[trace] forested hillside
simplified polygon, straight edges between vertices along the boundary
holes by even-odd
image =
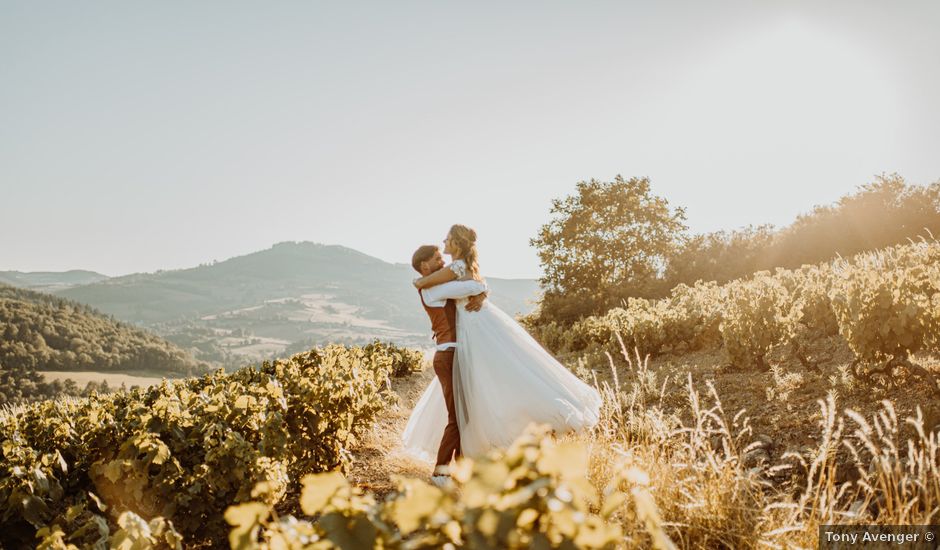
[[[195,360],[180,348],[148,332],[116,321],[85,305],[62,298],[0,284],[0,365],[8,369],[28,369],[70,371],[91,370],[103,372],[112,371],[141,371],[171,375],[197,374],[205,371],[209,366]]]

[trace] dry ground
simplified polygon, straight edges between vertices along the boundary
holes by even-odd
[[[810,359],[818,361],[817,369],[807,369],[785,349],[768,354],[768,362],[772,370],[761,372],[754,369],[741,370],[730,366],[724,350],[682,351],[667,353],[648,359],[648,369],[655,377],[664,411],[679,411],[684,421],[689,422],[688,384],[690,376],[695,390],[704,396],[708,393],[706,382],[712,383],[729,419],[743,409],[752,429],[750,440],[770,441],[764,447],[768,452],[771,463],[779,463],[785,453],[794,452],[807,455],[819,445],[822,430],[820,400],[825,400],[828,392],[834,392],[838,413],[850,408],[868,419],[882,410],[882,401],[890,401],[901,421],[901,441],[915,437],[914,428],[902,420],[915,416],[919,406],[923,414],[925,428],[940,431],[940,393],[923,380],[900,371],[894,387],[878,383],[863,383],[855,379],[850,370],[854,355],[840,336],[817,340],[808,350]],[[610,350],[621,387],[628,391],[638,381],[637,360],[626,361],[621,350]],[[598,353],[580,359],[592,368],[600,384],[613,384],[614,375],[608,357]],[[919,355],[913,361],[940,375],[940,359],[935,355]],[[577,357],[562,360],[576,370]],[[837,454],[840,461],[848,458],[844,448]]]
[[[347,476],[349,481],[373,493],[380,498],[395,488],[393,476],[397,475],[429,479],[434,465],[406,456],[402,451],[401,437],[413,407],[429,383],[437,380],[429,364],[423,372],[403,378],[393,379],[392,387],[399,397],[399,403],[387,411],[364,436],[353,452],[355,459]]]

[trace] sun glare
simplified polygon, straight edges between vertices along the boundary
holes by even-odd
[[[663,99],[668,139],[684,141],[688,144],[724,142],[729,154],[789,151],[809,154],[826,152],[838,144],[871,139],[873,131],[879,133],[878,140],[890,143],[898,113],[898,100],[890,75],[878,58],[848,36],[815,27],[797,19],[789,19],[769,28],[731,37],[679,80],[679,86]]]

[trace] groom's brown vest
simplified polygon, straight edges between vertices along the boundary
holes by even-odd
[[[447,466],[453,458],[462,456],[460,445],[460,438],[453,391],[453,369],[455,358],[455,349],[436,350],[433,361],[435,374],[440,382],[444,396],[448,416],[437,455],[435,474],[439,474],[438,468]],[[447,343],[456,342],[456,302],[451,299],[446,300],[444,307],[430,307],[424,302],[423,295],[419,292],[422,304],[431,321],[435,340],[438,345]]]
[[[423,296],[419,289],[419,294],[422,304],[430,319],[435,340],[438,345],[446,343],[456,342],[456,301],[449,299],[447,300],[444,307],[429,307],[424,301]]]

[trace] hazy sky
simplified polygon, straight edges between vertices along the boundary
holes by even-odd
[[[0,0],[0,270],[92,269],[110,275],[186,267],[260,250],[284,240],[307,240],[348,246],[389,261],[407,262],[418,243],[439,242],[452,222],[477,228],[484,274],[506,277],[538,277],[538,258],[527,242],[549,218],[550,199],[570,194],[579,179],[649,176],[655,193],[686,209],[691,230],[701,232],[765,223],[784,225],[816,204],[829,203],[883,172],[898,172],[913,184],[940,180],[940,2],[445,2],[48,2]]]

